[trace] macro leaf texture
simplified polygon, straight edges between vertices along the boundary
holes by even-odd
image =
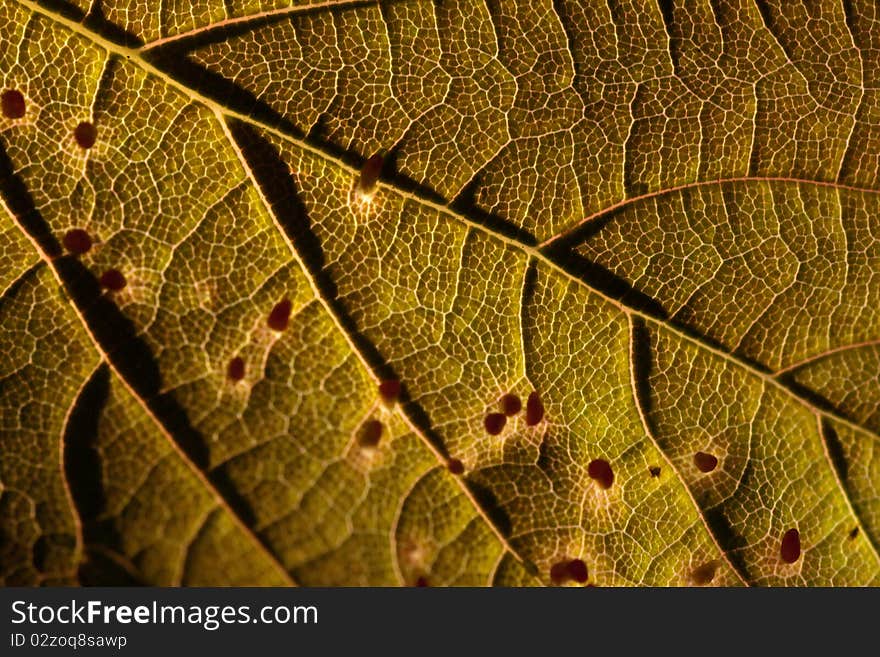
[[[8,585],[721,585],[879,585],[880,576],[880,10],[874,0],[391,0],[377,1],[181,0],[0,1],[0,355],[0,581]]]

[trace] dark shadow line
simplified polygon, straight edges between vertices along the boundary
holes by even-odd
[[[630,350],[633,372],[635,401],[640,406],[647,430],[655,437],[659,435],[653,418],[653,412],[654,408],[651,393],[650,377],[654,369],[654,355],[651,340],[650,332],[643,319],[638,317],[632,317],[632,332]]]
[[[66,0],[37,0],[38,4],[47,10],[69,20],[80,24],[110,41],[126,48],[136,48],[143,45],[143,41],[136,35],[109,21],[105,17],[103,8],[104,0],[96,0],[88,14],[79,7]]]
[[[817,409],[850,421],[860,426],[860,421],[852,417],[821,394],[807,387],[796,380],[796,370],[785,374],[777,378],[777,381],[794,395],[804,400]],[[865,428],[866,432],[871,430]]]
[[[676,316],[671,316],[659,301],[638,289],[631,283],[606,268],[577,252],[577,246],[587,241],[615,219],[622,209],[618,208],[577,229],[563,238],[541,249],[541,253],[571,276],[591,288],[631,309],[651,318],[684,334],[691,340],[706,347],[719,350],[736,358],[738,362],[768,375],[774,373],[766,365],[741,353],[731,352],[729,348],[710,336],[696,330]]]
[[[754,579],[749,572],[748,565],[743,557],[739,555],[737,551],[747,546],[748,542],[743,535],[738,534],[720,507],[703,510],[703,515],[709,528],[719,545],[724,550],[728,560],[741,578],[753,586]]]
[[[85,586],[141,585],[145,582],[135,580],[132,574],[94,551],[94,546],[99,546],[111,552],[122,553],[122,537],[111,518],[101,518],[106,509],[106,499],[100,458],[97,448],[100,418],[109,397],[111,375],[108,364],[102,363],[95,371],[81,391],[68,420],[62,441],[64,474],[82,530],[83,548],[83,558],[78,569],[78,581]]]
[[[62,247],[36,209],[30,196],[29,192],[21,179],[15,172],[12,162],[9,157],[5,141],[0,135],[0,192],[12,214],[25,226],[30,236],[46,256],[53,259],[61,255]]]
[[[846,458],[843,446],[836,431],[831,424],[826,419],[822,419],[820,424],[821,434],[820,439],[824,439],[830,459],[839,476],[840,482],[846,482],[849,474],[849,467]]]
[[[638,290],[631,284],[604,267],[583,256],[574,250],[572,241],[567,238],[544,248],[541,253],[574,278],[582,281],[588,286],[613,299],[631,308],[664,321],[669,319],[666,311],[658,301]],[[609,221],[610,216],[598,227],[594,221],[586,226],[596,232]]]
[[[168,48],[160,51],[146,53],[142,58],[168,75],[179,83],[237,113],[251,117],[255,120],[275,128],[296,139],[304,140],[307,136],[302,130],[265,102],[259,99],[256,95],[216,72],[192,60],[187,53]]]
[[[508,538],[512,532],[512,522],[510,517],[506,510],[500,504],[496,496],[488,486],[482,483],[475,478],[467,478],[464,482],[474,499],[501,535]],[[523,561],[523,565],[532,563],[528,561]]]
[[[498,214],[482,208],[477,201],[477,193],[482,182],[481,175],[477,174],[469,182],[451,202],[446,204],[452,211],[467,217],[473,222],[485,227],[493,232],[498,233],[515,240],[521,244],[530,247],[536,246],[538,242],[535,236],[530,232]],[[422,193],[420,188],[417,193]]]

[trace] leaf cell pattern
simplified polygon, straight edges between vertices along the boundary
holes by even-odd
[[[292,585],[880,585],[880,229],[880,83],[880,27],[874,3],[749,0],[575,2],[511,0],[149,3],[141,0],[14,1],[0,5],[0,174],[0,580],[6,584]]]

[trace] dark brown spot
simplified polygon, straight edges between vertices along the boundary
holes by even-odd
[[[537,392],[533,391],[527,399],[526,408],[526,424],[529,426],[533,426],[541,422],[544,416],[544,407],[539,395]]]
[[[383,166],[383,160],[382,156],[378,154],[374,154],[366,161],[361,170],[358,185],[358,190],[361,194],[368,195],[374,191]]]
[[[706,473],[713,471],[718,466],[718,459],[713,455],[702,452],[696,452],[694,455],[694,462],[696,466],[701,472]]]
[[[799,533],[797,529],[793,528],[786,531],[781,542],[781,548],[780,553],[783,561],[790,564],[796,562],[799,558],[801,553],[801,549]]]
[[[511,393],[507,393],[501,398],[500,405],[503,413],[507,416],[513,416],[520,412],[522,405],[520,398],[516,395]]]
[[[574,581],[582,584],[587,582],[588,578],[588,570],[584,561],[580,559],[566,559],[552,565],[550,571],[550,577],[553,582],[557,584],[561,584],[570,581]]]
[[[415,587],[429,587],[430,585],[427,578],[425,576],[421,576],[416,580]]]
[[[268,317],[267,323],[270,328],[275,331],[283,331],[287,328],[290,316],[292,305],[288,299],[283,299],[274,306]]]
[[[245,361],[240,357],[236,356],[229,361],[227,371],[229,379],[233,381],[239,381],[245,377]]]
[[[0,96],[0,105],[2,105],[2,112],[3,116],[9,119],[19,119],[23,117],[25,113],[25,100],[23,95],[20,91],[12,89],[5,89]]]
[[[607,489],[612,486],[614,479],[613,471],[609,463],[603,459],[595,459],[588,464],[588,475],[599,484],[602,488]]]
[[[381,422],[375,419],[370,419],[363,424],[360,431],[359,440],[359,444],[364,447],[374,447],[378,445],[383,431],[383,426]]]
[[[586,582],[588,578],[588,570],[584,561],[580,559],[574,559],[569,562],[567,566],[567,571],[570,578],[575,581],[582,584]]]
[[[498,435],[503,429],[506,423],[506,416],[501,413],[489,413],[484,420],[484,425],[487,432],[491,435]]]
[[[661,472],[661,468],[658,466],[650,466],[649,468],[649,472],[651,477],[655,478],[659,477],[659,476]]]
[[[859,527],[854,527],[849,533],[849,540],[853,540],[857,538],[860,532]]]
[[[127,282],[123,274],[119,270],[110,268],[101,275],[99,282],[102,288],[112,291],[119,291],[125,288]]]
[[[552,565],[550,571],[550,578],[555,583],[562,583],[568,580],[569,576],[568,567],[568,561],[562,561]]]
[[[702,586],[710,583],[714,579],[718,566],[718,561],[710,561],[694,569],[691,574],[691,580],[695,585]]]
[[[92,241],[89,235],[84,229],[70,229],[63,237],[63,243],[66,249],[71,253],[75,255],[80,255],[89,251],[92,245]]]
[[[80,122],[74,130],[74,139],[79,146],[84,149],[88,149],[95,145],[97,137],[97,131],[94,125],[88,122]]]
[[[447,466],[450,472],[454,475],[460,475],[464,473],[464,466],[461,460],[453,458],[448,461]]]
[[[379,385],[379,393],[383,400],[388,404],[394,404],[399,398],[401,390],[401,385],[399,380],[384,380]]]

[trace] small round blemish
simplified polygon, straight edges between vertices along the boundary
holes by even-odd
[[[794,563],[799,559],[801,552],[801,548],[799,532],[797,529],[793,528],[786,531],[781,542],[780,554],[783,561],[790,564]]]
[[[359,193],[363,196],[370,196],[375,190],[384,162],[382,156],[378,154],[374,154],[366,161],[361,170],[357,188]]]
[[[401,390],[401,383],[397,380],[384,380],[379,385],[379,393],[384,402],[390,405],[396,403],[399,398]]]
[[[508,417],[516,415],[522,408],[522,404],[520,399],[517,395],[510,393],[503,395],[500,401],[500,406],[503,413]]]
[[[544,407],[539,395],[536,391],[532,391],[527,399],[526,406],[526,423],[528,426],[532,426],[536,425],[543,420],[544,414]]]
[[[26,107],[24,95],[19,91],[14,89],[5,89],[0,96],[0,106],[2,106],[2,113],[5,118],[12,119],[21,119],[25,114]]]
[[[92,241],[90,236],[85,230],[77,228],[69,230],[63,237],[63,245],[72,255],[80,255],[89,251],[92,245]]]
[[[709,584],[714,578],[718,568],[718,561],[710,561],[695,568],[691,574],[691,580],[695,585],[702,586]]]
[[[358,441],[362,447],[375,447],[379,444],[383,431],[383,424],[378,420],[374,419],[370,419],[363,424],[360,430]]]
[[[856,539],[859,535],[860,531],[859,527],[855,527],[849,532],[848,536],[850,540],[852,540]]]
[[[244,378],[246,369],[244,360],[240,357],[236,356],[229,361],[227,369],[227,374],[230,380],[236,382],[241,380]]]
[[[447,466],[450,473],[454,475],[460,475],[464,473],[464,466],[461,460],[453,458],[447,462]]]
[[[105,271],[101,276],[99,280],[101,287],[110,291],[119,291],[126,287],[127,282],[124,275],[119,270],[111,268]]]
[[[696,466],[701,472],[706,473],[712,472],[718,466],[718,459],[713,455],[703,452],[698,451],[694,455],[693,459]]]
[[[576,582],[583,584],[587,582],[588,576],[588,570],[584,561],[580,559],[572,559],[567,565],[567,571],[570,578]]]
[[[97,139],[97,129],[91,122],[81,122],[75,127],[73,134],[76,142],[82,149],[89,149],[93,147]]]
[[[292,307],[291,302],[287,299],[283,299],[274,306],[270,312],[267,321],[269,328],[275,331],[283,331],[287,328]]]
[[[416,587],[429,587],[430,585],[427,578],[424,576],[420,576],[416,581],[414,585]]]
[[[550,571],[550,577],[552,581],[557,584],[561,584],[569,581],[573,581],[583,584],[587,582],[588,578],[588,570],[584,561],[580,559],[566,559],[552,565]]]
[[[491,435],[499,435],[504,428],[506,423],[506,416],[502,413],[489,413],[484,420],[484,425],[487,433]]]
[[[595,459],[588,464],[588,475],[597,482],[600,487],[607,489],[612,486],[614,479],[613,471],[609,463],[603,459]]]
[[[649,473],[651,477],[655,478],[659,477],[661,472],[661,468],[658,466],[650,466],[649,469]]]

